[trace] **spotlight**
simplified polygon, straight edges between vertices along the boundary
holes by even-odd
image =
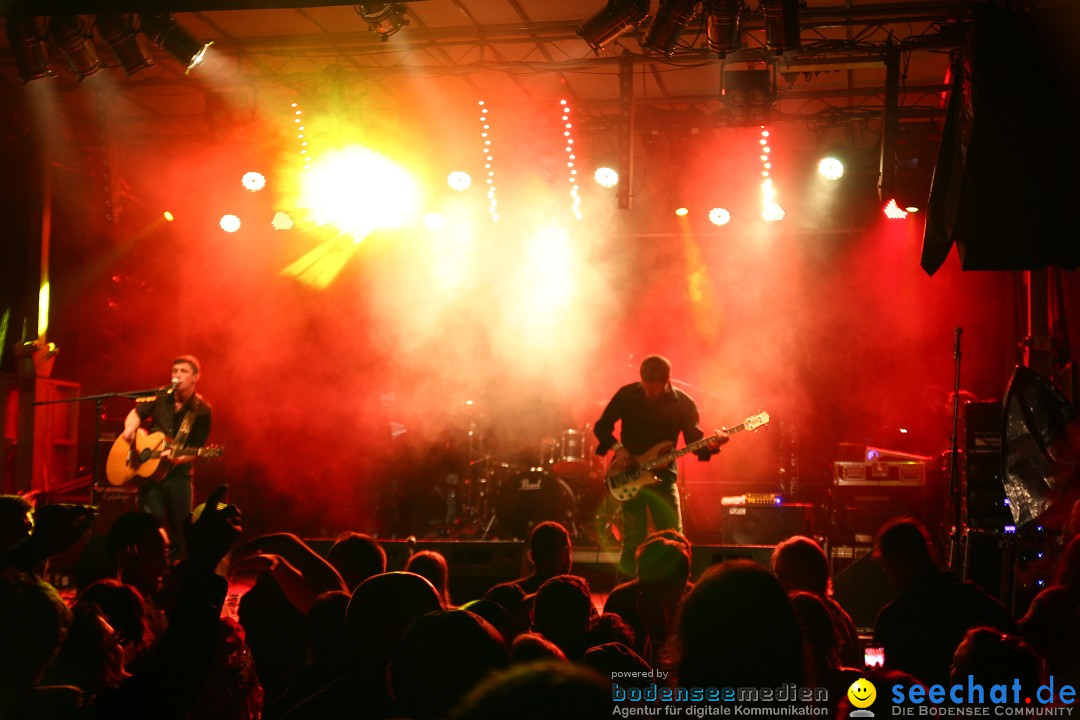
[[[98,14],[95,19],[96,27],[99,35],[109,46],[128,77],[153,64],[140,45],[136,31],[129,20],[118,14]]]
[[[281,211],[276,211],[271,223],[272,227],[276,230],[288,230],[293,228],[294,222],[292,218],[288,213]]]
[[[233,233],[239,230],[241,226],[241,221],[235,214],[226,214],[221,217],[219,224],[222,230],[228,233]]]
[[[581,24],[576,31],[597,54],[606,46],[625,33],[640,26],[648,18],[649,0],[608,0],[606,7]]]
[[[722,99],[726,106],[728,124],[732,126],[743,126],[768,125],[772,107],[775,100],[775,95],[769,70],[726,70],[723,75],[723,92]]]
[[[178,24],[170,13],[142,13],[140,17],[140,29],[150,40],[153,45],[162,48],[185,66],[185,75],[203,63],[207,51],[214,42],[201,43]]]
[[[697,0],[661,0],[661,4],[642,45],[647,49],[662,53],[666,56],[672,56],[676,44],[685,28],[694,17]]]
[[[461,171],[452,171],[447,177],[447,183],[450,188],[457,192],[463,192],[471,186],[472,182],[471,176],[467,172]]]
[[[740,46],[740,38],[739,15],[743,0],[704,0],[703,5],[706,23],[706,37],[708,48],[717,54],[720,59],[724,59],[728,53],[737,50]]]
[[[615,169],[608,167],[599,167],[594,173],[594,179],[599,186],[606,188],[611,188],[617,185],[619,181],[619,177],[618,173]]]
[[[825,180],[836,181],[843,177],[844,171],[844,166],[842,161],[838,158],[834,156],[828,156],[821,159],[818,164],[818,172]]]
[[[76,16],[56,16],[50,21],[48,32],[50,39],[62,52],[72,73],[76,75],[80,82],[86,77],[101,69],[102,64],[90,33],[84,29],[81,19]]]
[[[243,174],[241,181],[244,188],[250,192],[256,192],[265,187],[265,177],[260,173],[255,171],[251,171]]]
[[[893,198],[888,201],[883,207],[883,211],[886,217],[891,220],[899,220],[906,219],[908,215],[907,212],[899,207],[895,199]]]
[[[355,10],[365,22],[369,24],[370,30],[378,34],[381,42],[386,42],[390,36],[394,35],[410,22],[405,16],[405,6],[400,3],[365,3],[355,6]]]
[[[799,0],[761,0],[761,8],[764,16],[766,47],[779,53],[800,47]]]
[[[676,216],[683,217],[687,216],[689,212],[688,208],[684,207],[678,207],[675,211]]]
[[[36,20],[32,17],[8,18],[6,25],[6,35],[13,54],[20,80],[24,83],[49,75],[46,38],[41,32]]]
[[[719,207],[713,207],[710,211],[708,216],[710,221],[717,226],[723,226],[729,223],[731,219],[731,214],[727,209]]]

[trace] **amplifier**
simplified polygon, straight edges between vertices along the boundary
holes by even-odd
[[[860,487],[917,487],[926,485],[926,477],[927,463],[919,461],[877,461],[873,462],[834,462],[834,484],[839,487],[849,486]]]
[[[774,545],[795,535],[811,535],[813,531],[813,506],[809,504],[786,504],[782,505],[727,505],[722,508],[721,532],[724,544],[761,545]]]

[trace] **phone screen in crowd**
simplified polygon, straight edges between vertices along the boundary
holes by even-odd
[[[884,648],[880,646],[869,645],[864,648],[864,665],[869,668],[883,666],[885,661]]]

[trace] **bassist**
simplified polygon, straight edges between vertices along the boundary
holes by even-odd
[[[173,440],[172,449],[163,451],[160,458],[170,466],[161,482],[145,482],[139,489],[139,504],[143,510],[161,519],[169,535],[171,559],[176,560],[184,554],[183,521],[192,510],[192,463],[196,455],[179,455],[182,449],[203,447],[207,442],[211,425],[211,407],[195,390],[200,374],[200,363],[193,355],[183,355],[173,361],[171,371],[172,385],[156,395],[139,401],[126,418],[122,438],[133,444],[137,429],[149,418],[152,432],[162,432]]]
[[[595,452],[602,456],[613,450],[612,469],[625,470],[633,463],[632,457],[643,455],[656,444],[666,442],[675,443],[681,433],[686,444],[700,440],[705,436],[699,425],[699,415],[696,405],[690,396],[672,387],[670,380],[670,362],[660,355],[645,357],[640,368],[641,381],[621,387],[612,398],[593,428],[599,443]],[[676,468],[673,464],[655,471],[659,482],[650,485],[622,504],[623,526],[623,546],[619,568],[625,575],[632,575],[635,567],[635,553],[648,531],[648,515],[651,514],[655,529],[674,529],[682,531],[682,519],[676,477]],[[728,440],[728,432],[721,430],[698,454],[699,459],[706,461]],[[614,433],[616,421],[621,422],[621,442],[616,440]]]

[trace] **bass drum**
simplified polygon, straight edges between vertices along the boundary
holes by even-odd
[[[534,467],[506,473],[499,481],[495,508],[500,532],[503,536],[527,539],[533,527],[543,521],[556,521],[564,525],[568,530],[572,530],[575,505],[574,492],[564,480],[541,468]]]

